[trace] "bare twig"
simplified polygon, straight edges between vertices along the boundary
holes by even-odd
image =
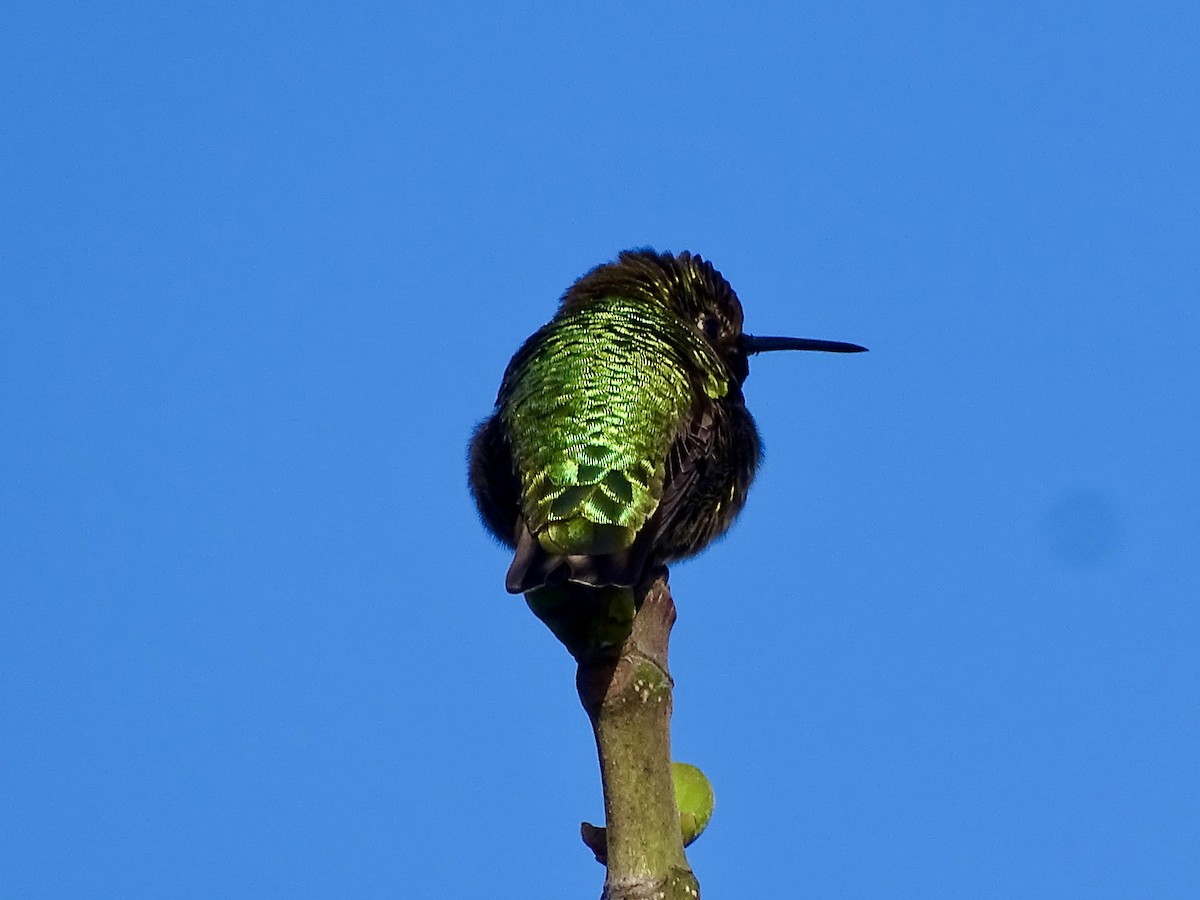
[[[603,784],[606,827],[602,829],[583,823],[584,841],[608,867],[602,900],[697,900],[700,886],[686,861],[672,779],[669,726],[672,709],[672,683],[667,664],[669,634],[677,616],[664,569],[659,570],[635,592],[640,601],[629,635],[621,646],[596,648],[578,656],[577,688],[595,731]]]

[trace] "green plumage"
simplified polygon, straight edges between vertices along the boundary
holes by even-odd
[[[627,549],[661,500],[667,452],[690,418],[697,388],[712,400],[725,396],[729,388],[724,364],[699,333],[662,305],[615,297],[561,315],[534,335],[514,360],[498,400],[499,413],[510,437],[514,461],[521,481],[521,514],[544,550],[551,554],[607,554]]]
[[[742,393],[752,353],[782,349],[859,351],[858,345],[796,338],[757,338],[742,331],[742,307],[730,285],[710,263],[687,252],[675,255],[635,249],[586,273],[567,290],[553,319],[526,341],[507,366],[492,415],[478,426],[471,440],[469,482],[483,522],[492,533],[515,551],[505,582],[509,592],[530,594],[566,584],[630,589],[653,567],[697,554],[727,530],[742,508],[759,460],[759,438]]]

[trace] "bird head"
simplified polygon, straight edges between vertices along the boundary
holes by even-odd
[[[782,350],[803,350],[833,352],[864,352],[866,348],[852,343],[804,338],[755,336],[743,332],[743,308],[730,284],[710,262],[686,251],[679,254],[659,253],[648,248],[622,251],[617,260],[597,266],[579,279],[563,296],[561,309],[565,311],[604,298],[617,296],[657,303],[667,307],[689,327],[694,328],[724,362],[737,384],[743,383],[749,372],[748,356],[763,352]]]

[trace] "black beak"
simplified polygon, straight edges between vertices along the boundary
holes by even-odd
[[[799,350],[837,352],[843,353],[866,352],[867,348],[853,343],[815,339],[768,336],[756,336],[743,334],[741,338],[742,347],[747,355],[780,350]]]

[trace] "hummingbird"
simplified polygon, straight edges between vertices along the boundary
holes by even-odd
[[[640,249],[622,251],[616,260],[593,267],[566,290],[552,319],[526,340],[507,365],[492,414],[473,432],[469,453],[469,486],[485,527],[514,552],[505,588],[516,595],[563,584],[623,588],[635,586],[650,568],[694,556],[727,531],[742,509],[761,457],[759,434],[742,394],[751,355],[784,350],[859,352],[867,349],[856,344],[803,338],[754,336],[743,332],[743,309],[731,285],[710,262],[689,252],[674,254]]]

